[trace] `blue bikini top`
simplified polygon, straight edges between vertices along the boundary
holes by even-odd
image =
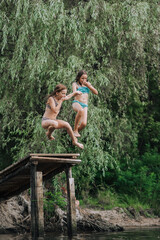
[[[89,94],[90,90],[88,87],[78,87],[77,91],[81,91],[80,92]]]

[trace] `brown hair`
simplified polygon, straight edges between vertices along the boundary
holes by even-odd
[[[60,84],[56,85],[56,86],[52,93],[47,96],[47,101],[49,97],[51,97],[55,96],[57,92],[61,92],[63,90],[68,88],[66,86],[62,84]]]
[[[76,82],[77,82],[81,85],[79,81],[82,75],[85,74],[87,75],[87,72],[84,70],[80,70],[77,75],[76,78]]]

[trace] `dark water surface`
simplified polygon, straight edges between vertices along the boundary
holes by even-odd
[[[39,240],[155,240],[159,239],[160,240],[160,228],[147,228],[143,229],[139,228],[135,228],[133,229],[128,229],[122,232],[104,233],[84,233],[78,234],[75,236],[71,238],[70,238],[66,235],[59,235],[52,233],[47,234],[44,238],[39,238]],[[7,234],[0,234],[0,240],[31,240],[31,237],[28,235]]]

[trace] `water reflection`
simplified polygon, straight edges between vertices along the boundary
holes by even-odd
[[[31,240],[30,236],[19,235],[15,234],[17,235],[13,234],[0,234],[0,240]]]
[[[121,232],[116,232],[108,233],[104,232],[100,233],[90,233],[79,234],[70,239],[66,236],[57,236],[53,237],[51,235],[44,239],[47,240],[158,240],[156,239],[160,240],[160,228],[151,228],[149,229],[129,229],[125,231]]]
[[[160,240],[160,228],[149,228],[147,229],[129,229],[122,232],[105,233],[82,233],[72,237],[72,238],[66,235],[51,233],[45,235],[44,238],[33,239],[27,234],[15,235],[17,234],[0,234],[0,240]]]

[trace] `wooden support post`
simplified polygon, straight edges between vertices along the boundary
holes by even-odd
[[[30,180],[31,196],[31,229],[32,239],[37,239],[39,234],[38,233],[38,223],[37,218],[38,220],[38,215],[37,198],[37,193],[36,189],[37,181],[36,173],[37,167],[37,162],[33,162],[31,165],[30,174]]]
[[[43,191],[42,176],[42,172],[37,172],[37,166],[38,162],[33,162],[33,164],[31,164],[31,174],[30,178],[31,194],[31,225],[32,239],[38,239],[38,237],[42,237],[44,234],[44,223],[43,204]]]
[[[67,220],[68,234],[69,236],[76,235],[77,229],[76,215],[75,200],[75,193],[74,178],[72,178],[72,173],[71,168],[67,168],[66,170],[67,186],[67,197],[68,201],[67,206]]]
[[[38,211],[38,228],[39,236],[44,236],[44,219],[43,204],[43,179],[42,172],[37,172],[36,176],[37,178],[37,195]]]

